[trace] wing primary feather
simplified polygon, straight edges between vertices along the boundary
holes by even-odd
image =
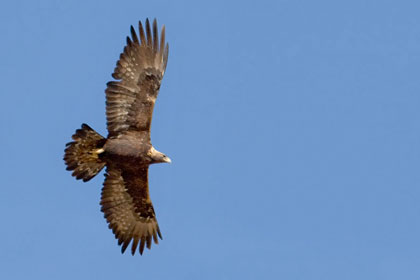
[[[130,29],[131,35],[134,42],[134,43],[139,44],[139,41],[137,35],[133,26],[131,26]]]
[[[123,244],[121,249],[122,253],[124,253],[128,246],[131,240],[131,238],[129,237],[127,238],[126,238]]]
[[[163,239],[160,231],[159,227],[157,227],[157,233],[161,240]]]
[[[157,243],[158,245],[158,239],[157,234],[155,229],[153,232],[153,239],[156,245]]]
[[[163,25],[161,31],[160,45],[159,50],[159,55],[161,59],[163,58],[163,54],[165,47],[165,25]]]
[[[127,45],[129,48],[132,44],[132,42],[129,36],[126,37]]]
[[[163,70],[164,69],[166,69],[168,58],[169,49],[169,45],[167,42],[166,45],[163,58],[164,64]]]
[[[133,240],[131,251],[132,255],[134,255],[137,248],[138,242],[139,242],[139,238],[137,237],[136,236]]]
[[[146,245],[149,250],[151,249],[152,241],[152,236],[148,235],[150,236],[147,236],[146,242],[147,240],[147,245]]]
[[[147,44],[148,46],[152,46],[152,40],[151,29],[149,20],[147,17],[146,22],[146,28]]]
[[[141,43],[142,45],[146,45],[147,44],[145,35],[143,26],[140,20],[139,22],[139,31]]]
[[[142,255],[144,250],[145,244],[145,239],[143,236],[141,239],[139,250],[140,254]]]
[[[159,40],[158,33],[157,22],[156,17],[153,22],[153,48],[156,52],[158,50],[158,46]]]

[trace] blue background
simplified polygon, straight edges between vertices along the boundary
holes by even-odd
[[[33,1],[6,1],[0,10],[1,102],[0,118],[1,222],[0,279],[341,279],[420,279],[420,147],[420,3],[415,1],[167,1]],[[123,255],[100,210],[99,202],[103,173],[85,184],[71,177],[62,160],[64,145],[83,121],[106,136],[104,91],[129,32],[129,25],[157,16],[159,25],[165,24],[170,45],[169,63],[155,110],[152,133],[153,144],[172,158],[174,163],[152,166],[150,177],[151,193],[164,239],[142,256]]]

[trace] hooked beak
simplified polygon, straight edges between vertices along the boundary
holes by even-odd
[[[163,161],[167,163],[171,163],[171,159],[167,156],[165,156],[163,160]]]

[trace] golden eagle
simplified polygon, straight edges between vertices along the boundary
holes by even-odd
[[[138,249],[141,255],[145,246],[150,249],[153,241],[158,244],[158,236],[162,239],[152,203],[149,195],[148,180],[148,168],[151,163],[171,163],[170,158],[158,151],[151,144],[150,132],[153,110],[167,63],[169,46],[165,41],[165,29],[163,25],[159,39],[156,18],[153,22],[152,30],[148,19],[146,19],[145,30],[139,21],[139,38],[131,25],[131,38],[127,36],[127,43],[112,75],[115,80],[107,83],[106,94],[106,110],[108,137],[104,138],[84,123],[71,138],[75,141],[66,144],[64,159],[68,170],[73,170],[72,176],[87,182],[106,166],[105,179],[101,197],[101,209],[109,225],[122,248],[123,254],[132,240],[131,251],[133,256]]]

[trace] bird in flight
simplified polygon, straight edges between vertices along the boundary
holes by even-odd
[[[106,94],[106,112],[108,136],[104,138],[85,123],[72,136],[73,141],[66,144],[64,159],[68,170],[73,171],[71,175],[86,182],[91,179],[106,166],[106,172],[101,197],[101,209],[121,248],[123,254],[131,242],[131,252],[133,256],[137,250],[141,255],[146,247],[150,249],[153,241],[158,244],[158,235],[162,239],[155,213],[149,194],[148,177],[148,169],[150,164],[159,163],[171,163],[169,157],[155,149],[151,143],[150,133],[153,110],[167,63],[169,46],[165,41],[165,26],[162,27],[159,38],[156,18],[151,28],[150,22],[146,18],[145,29],[140,21],[137,35],[135,29],[131,25],[131,38],[127,36],[127,43],[119,59],[112,75],[115,80],[107,83]]]

